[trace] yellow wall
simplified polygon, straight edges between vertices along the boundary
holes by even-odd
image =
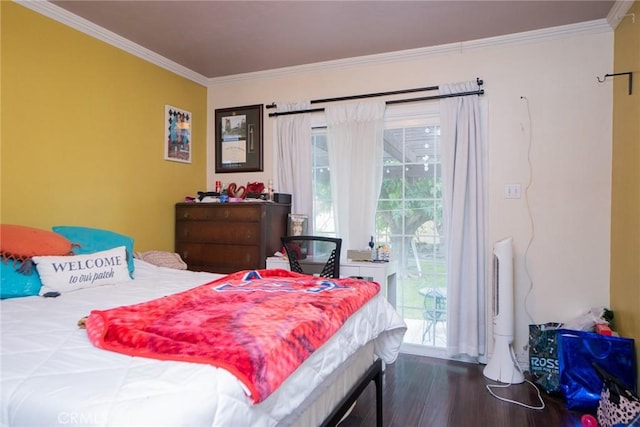
[[[612,178],[611,274],[611,307],[614,312],[616,326],[621,336],[630,337],[636,339],[636,354],[640,368],[640,286],[640,120],[640,84],[640,2],[636,1],[628,13],[635,13],[635,24],[630,16],[624,18],[615,31],[614,52],[614,72],[634,72],[634,86],[632,95],[628,95],[628,80],[626,76],[615,77],[614,86]]]
[[[206,183],[206,88],[12,2],[1,1],[1,10],[1,222],[27,225],[46,229],[55,225],[83,225],[108,229],[135,237],[135,250],[174,250],[174,204],[204,188]],[[192,164],[164,161],[164,107],[166,103],[193,113],[192,144]]]

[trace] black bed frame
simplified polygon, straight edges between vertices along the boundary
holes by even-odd
[[[321,425],[323,427],[330,427],[337,426],[344,416],[371,381],[375,381],[376,393],[376,427],[383,427],[383,400],[382,379],[383,375],[382,360],[378,359],[374,363],[364,374],[356,384],[351,388],[347,394],[341,401],[338,406],[327,418]]]

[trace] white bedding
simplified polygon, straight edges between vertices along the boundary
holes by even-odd
[[[347,320],[344,326],[318,351],[311,356],[275,393],[258,405],[253,405],[238,380],[225,370],[207,365],[155,360],[128,356],[95,348],[89,341],[84,330],[77,327],[77,321],[94,309],[102,309],[144,301],[173,293],[214,280],[221,275],[166,269],[135,259],[135,281],[75,291],[56,298],[30,297],[3,300],[0,304],[1,331],[0,336],[0,393],[2,426],[86,425],[91,426],[274,426],[291,415],[323,380],[361,346],[374,339],[375,354],[389,364],[395,361],[407,326],[382,295],[378,295]]]

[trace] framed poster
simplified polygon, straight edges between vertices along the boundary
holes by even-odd
[[[263,171],[263,104],[249,106],[219,109],[215,109],[215,143],[216,173],[235,172],[248,172]]]
[[[165,133],[164,156],[165,160],[187,163],[191,163],[192,156],[191,141],[192,116],[190,112],[169,105],[165,105]]]

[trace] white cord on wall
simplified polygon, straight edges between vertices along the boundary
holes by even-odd
[[[528,123],[528,138],[527,157],[529,177],[525,190],[525,199],[530,225],[530,237],[524,255],[525,272],[529,281],[529,288],[524,301],[524,306],[525,312],[531,324],[535,323],[528,309],[528,299],[533,290],[533,281],[529,270],[528,261],[528,254],[534,238],[535,232],[535,226],[532,215],[529,200],[529,190],[533,181],[533,171],[531,159],[532,138],[533,134],[532,129],[532,124],[531,113],[528,98],[522,95],[520,99],[525,101]],[[521,124],[523,133],[526,129]]]

